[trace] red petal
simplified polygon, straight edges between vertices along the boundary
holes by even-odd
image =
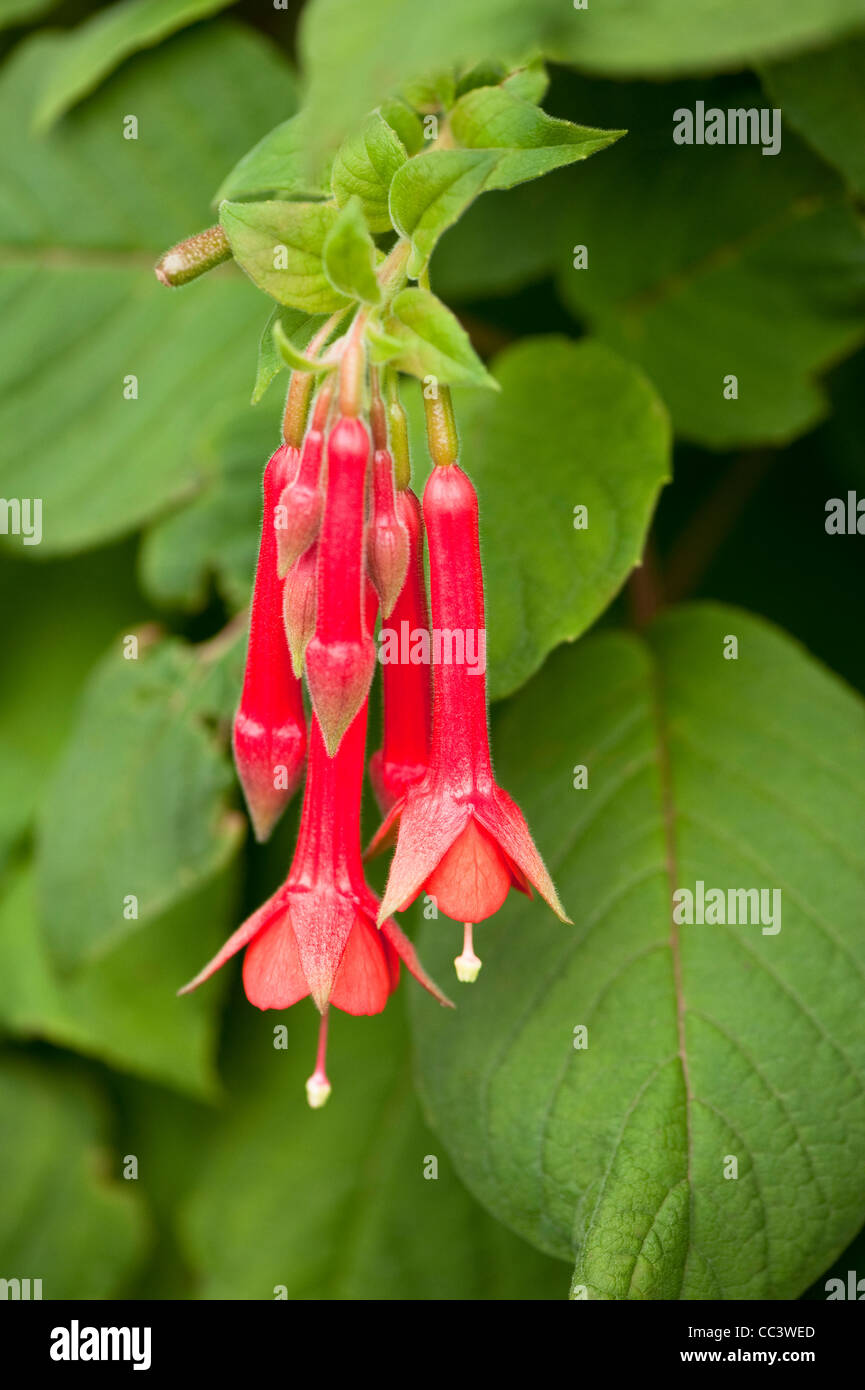
[[[236,930],[220,950],[195,978],[179,990],[177,994],[185,994],[192,991],[211,976],[236,953],[249,944],[259,932],[265,930],[284,908],[286,895],[284,885],[274,894]]]
[[[306,997],[311,992],[302,968],[296,940],[287,910],[252,942],[246,952],[243,968],[244,988],[249,1001],[261,1009],[285,1009]]]
[[[358,905],[353,897],[329,887],[323,890],[293,891],[291,897],[292,925],[299,949],[301,963],[310,991],[319,1010],[323,1010],[330,1000],[342,958],[358,915]]]
[[[423,782],[408,792],[401,813],[399,836],[378,918],[379,925],[395,912],[403,910],[413,901],[466,825],[471,815],[470,808],[453,800],[427,777]],[[385,825],[395,816],[396,807]]]
[[[382,1012],[395,984],[385,942],[365,915],[358,913],[344,950],[330,995],[330,1004],[352,1015],[367,1015]]]
[[[534,843],[522,813],[510,796],[497,786],[492,795],[483,799],[476,807],[477,819],[496,840],[507,857],[534,887],[563,921],[569,922],[547,869]]]
[[[435,898],[440,912],[458,921],[475,923],[493,915],[502,905],[513,882],[510,866],[492,837],[471,818],[425,883],[426,892]]]

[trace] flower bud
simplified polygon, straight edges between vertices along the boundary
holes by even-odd
[[[283,590],[283,612],[286,636],[291,656],[293,670],[298,679],[302,675],[305,652],[315,628],[316,608],[316,588],[317,548],[314,543],[292,565],[286,577]]]
[[[393,463],[388,449],[376,449],[373,463],[373,501],[372,516],[367,528],[367,569],[380,598],[382,618],[389,618],[405,583],[408,569],[410,547],[409,534],[397,511]]]
[[[370,445],[366,428],[357,417],[340,417],[328,438],[328,482],[325,508],[318,548],[317,573],[316,630],[306,650],[305,666],[310,696],[329,756],[334,756],[342,738],[368,694],[375,666],[375,645],[365,623],[363,608],[366,477]]]

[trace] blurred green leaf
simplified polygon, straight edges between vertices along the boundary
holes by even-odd
[[[279,443],[273,419],[251,411],[248,417],[230,428],[218,442],[219,466],[196,499],[152,526],[142,541],[139,563],[141,585],[158,605],[198,611],[206,605],[212,579],[230,611],[242,610],[249,603],[254,575],[262,510],[261,483],[266,461]]]
[[[354,195],[342,206],[336,220],[325,238],[324,249],[324,267],[326,275],[335,289],[349,298],[373,305],[380,303],[382,295],[375,271],[376,248],[365,221],[360,198]]]
[[[446,0],[426,9],[406,0],[310,0],[301,15],[300,51],[308,82],[311,116],[319,139],[325,144],[338,140],[364,112],[414,78],[461,63],[472,65],[495,58],[506,58],[510,64],[539,51],[552,59],[616,77],[727,70],[822,43],[865,27],[864,0],[834,0],[831,5],[814,5],[811,0],[729,0],[721,7],[716,0],[644,0],[639,4],[591,4],[579,10],[561,0],[471,0]]]
[[[207,222],[209,196],[229,163],[285,110],[288,68],[268,44],[244,29],[224,21],[175,38],[151,54],[137,56],[42,141],[25,135],[26,119],[43,66],[57,50],[57,38],[39,37],[20,46],[0,76],[0,120],[20,133],[4,145],[0,171],[0,296],[6,329],[0,365],[0,494],[44,500],[43,553],[69,552],[124,533],[200,485],[213,459],[206,446],[213,430],[247,410],[249,353],[261,325],[258,297],[226,266],[186,290],[169,291],[157,283],[151,267],[164,248]],[[123,139],[124,121],[133,112],[138,120],[138,140]],[[125,398],[131,376],[137,377],[138,398]]]
[[[106,1120],[98,1094],[66,1069],[46,1067],[7,1057],[0,1064],[0,1184],[5,1195],[0,1214],[0,1260],[6,1279],[41,1279],[43,1300],[104,1299],[114,1297],[144,1250],[145,1228],[133,1184],[122,1185],[119,1158],[105,1147]]]
[[[865,1041],[858,1025],[865,965],[862,924],[865,710],[860,699],[783,634],[739,610],[700,605],[670,613],[643,637],[609,633],[556,656],[494,725],[497,772],[525,809],[575,926],[561,926],[542,905],[513,901],[475,937],[484,965],[479,982],[448,1021],[414,999],[422,1090],[434,1125],[468,1184],[491,1211],[548,1253],[577,1260],[575,1280],[595,1299],[790,1299],[800,1294],[854,1235],[863,1222],[862,1164],[865,1159]],[[708,890],[758,887],[781,892],[780,932],[765,935],[759,925],[671,925],[672,894],[702,881]],[[441,920],[424,928],[420,954],[441,978],[454,951],[456,928]],[[574,764],[588,767],[588,789],[573,790]],[[723,658],[730,633],[738,638],[738,660]],[[738,1160],[738,1180],[724,1176],[730,1155]],[[587,1027],[587,1047],[577,1048],[576,1026]]]
[[[222,743],[205,721],[213,717],[212,702],[201,696],[208,672],[208,654],[172,639],[149,646],[143,633],[137,659],[124,658],[125,639],[118,642],[96,669],[87,690],[77,724],[58,766],[41,818],[37,860],[38,906],[51,954],[61,968],[69,968],[99,957],[200,887],[230,860],[242,835],[242,818],[227,806],[227,793],[234,781]]]
[[[214,1056],[222,990],[178,1000],[176,993],[233,929],[237,895],[231,875],[223,872],[149,922],[145,930],[124,939],[104,956],[69,976],[56,971],[36,908],[33,875],[27,864],[8,875],[0,902],[0,1020],[5,1031],[27,1039],[40,1039],[99,1058],[108,1065],[136,1075],[156,1079],[191,1094],[212,1099],[218,1090]]]
[[[855,193],[865,197],[865,106],[862,95],[865,66],[865,38],[858,38],[762,68],[761,76],[773,101],[782,108],[784,120],[789,121],[820,154],[839,170]]]
[[[478,488],[487,609],[489,679],[492,699],[501,699],[523,684],[559,642],[575,640],[603,612],[640,558],[658,493],[670,474],[670,431],[663,407],[642,375],[606,348],[589,341],[577,343],[552,337],[531,339],[505,351],[492,365],[501,393],[457,392],[455,398],[463,464]],[[587,508],[587,527],[575,530],[577,506]]]
[[[175,32],[227,8],[235,0],[125,0],[93,14],[75,29],[65,32],[52,61],[46,65],[33,118],[35,129],[44,131],[98,85],[110,73],[132,54],[158,44]]]
[[[393,359],[393,365],[401,371],[423,378],[429,375],[435,376],[441,383],[495,387],[495,382],[489,375],[473,348],[468,335],[446,305],[427,290],[419,288],[406,288],[396,295],[390,306],[390,314],[386,322],[386,337],[378,345],[390,351],[387,339],[402,343],[401,355]]]
[[[0,0],[0,29],[33,21],[39,18],[44,14],[58,6],[61,0]]]
[[[346,139],[335,156],[332,174],[333,193],[339,205],[344,206],[353,197],[358,197],[369,228],[376,233],[390,230],[389,191],[395,173],[406,163],[407,153],[398,133],[382,113],[375,112],[366,120],[361,128]],[[399,103],[390,103],[391,120],[400,119]],[[416,118],[406,106],[403,123]]]
[[[32,820],[55,761],[72,726],[79,695],[93,665],[123,622],[147,616],[133,582],[129,549],[111,548],[66,562],[34,564],[5,550],[0,557],[0,609],[16,619],[5,624],[0,684],[0,866],[15,840]]]
[[[282,1288],[287,1299],[377,1300],[565,1298],[568,1273],[562,1264],[545,1259],[493,1221],[471,1200],[419,1114],[406,1064],[407,1039],[398,999],[393,999],[382,1017],[355,1019],[337,1012],[330,1025],[329,1072],[335,1091],[324,1111],[309,1111],[303,1085],[313,1063],[318,1015],[306,1001],[289,1012],[246,1013],[246,1043],[231,1051],[232,1083],[223,1118],[182,1213],[181,1236],[190,1263],[200,1271],[199,1297],[206,1299],[274,1299]],[[275,1047],[275,1030],[287,1029],[284,1049]],[[433,1171],[429,1159],[437,1159],[437,1177],[424,1177]]]
[[[227,236],[235,259],[256,286],[278,302],[311,314],[332,312],[346,306],[346,298],[335,290],[325,275],[322,262],[325,238],[336,222],[339,210],[330,203],[265,201],[244,203],[223,202],[220,207],[220,221]]]

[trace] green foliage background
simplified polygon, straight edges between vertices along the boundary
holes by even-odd
[[[826,500],[865,486],[861,446],[865,263],[862,221],[865,0],[592,2],[587,11],[523,0],[315,0],[280,8],[247,0],[126,0],[117,6],[0,0],[0,495],[44,499],[43,544],[0,536],[4,656],[0,684],[0,1276],[43,1279],[44,1297],[454,1299],[628,1298],[819,1297],[830,1266],[855,1267],[865,1212],[865,1041],[858,1018],[865,968],[862,835],[865,750],[862,537],[826,535]],[[271,1018],[244,1003],[236,969],[183,1001],[173,993],[280,879],[291,853],[294,811],[266,849],[251,848],[227,751],[257,539],[261,469],[276,440],[282,389],[265,335],[255,409],[249,403],[268,303],[233,265],[169,294],[151,272],[164,248],[213,221],[216,194],[246,202],[278,189],[262,170],[300,170],[295,126],[239,160],[304,105],[304,148],[324,160],[394,90],[494,59],[507,68],[539,51],[552,66],[546,112],[589,129],[561,144],[512,128],[513,150],[459,152],[481,196],[454,227],[442,213],[431,278],[501,388],[456,390],[464,456],[480,490],[497,769],[526,811],[576,925],[564,929],[535,904],[513,903],[483,933],[484,974],[447,1018],[406,982],[379,1019],[336,1019],[332,1043],[333,1100],[322,1114],[304,1106],[316,1022],[311,1004]],[[786,912],[780,937],[705,927],[683,937],[678,980],[668,941],[672,865],[683,882],[781,886]],[[671,112],[699,101],[719,107],[781,106],[783,149],[675,147]],[[429,192],[415,164],[392,200],[419,248]],[[456,945],[446,923],[418,924],[423,955],[444,982]],[[475,370],[459,326],[437,326],[436,352],[468,381]],[[336,158],[341,202],[360,190],[356,143]],[[526,151],[532,139],[547,178],[507,189]],[[360,200],[373,231],[383,229],[380,186]],[[739,1181],[718,1180],[724,1154],[740,1155]],[[589,765],[591,795],[573,790],[572,767]],[[719,659],[726,633],[740,637],[739,662]],[[588,505],[591,528],[576,539],[575,505]],[[590,1050],[573,1051],[577,1023],[590,1024]],[[139,662],[123,660],[126,635],[140,636]],[[725,374],[738,375],[739,400],[723,399]],[[139,399],[123,399],[125,374],[139,376]],[[140,123],[136,142],[120,135],[128,114]],[[606,149],[595,129],[629,132]]]

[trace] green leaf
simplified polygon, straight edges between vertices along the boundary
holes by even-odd
[[[335,290],[325,275],[322,262],[325,239],[338,218],[338,209],[330,203],[266,201],[245,203],[223,202],[220,208],[220,222],[229,240],[234,258],[254,283],[278,302],[311,314],[332,312],[346,305],[346,298]]]
[[[57,7],[61,0],[0,0],[0,29],[28,22]]]
[[[204,720],[212,712],[202,707],[200,687],[207,672],[205,657],[175,640],[147,646],[142,639],[137,659],[126,659],[120,640],[97,668],[85,697],[78,722],[60,763],[42,815],[37,862],[38,899],[47,942],[58,965],[66,969],[97,958],[198,888],[230,860],[242,835],[242,817],[227,808],[227,793],[234,780],[219,742]],[[135,898],[137,916],[131,916],[130,897]]]
[[[391,183],[396,172],[407,162],[406,149],[390,121],[398,118],[399,103],[390,103],[390,120],[378,112],[372,114],[360,129],[343,143],[335,158],[332,173],[333,194],[342,208],[354,197],[359,198],[363,215],[370,230],[376,233],[391,230],[388,199]],[[406,106],[403,123],[415,117]]]
[[[313,359],[307,356],[293,344],[290,335],[286,334],[278,318],[273,322],[272,335],[277,351],[282,358],[286,368],[292,371],[296,370],[304,373],[319,374],[326,373],[333,370],[333,364],[325,362],[317,358]]]
[[[285,359],[276,347],[273,334],[274,326],[278,322],[286,338],[290,340],[293,346],[302,351],[315,333],[324,323],[327,316],[323,314],[315,315],[282,306],[275,306],[268,319],[260,339],[256,378],[252,396],[252,405],[259,404],[272,381],[281,372],[286,369]]]
[[[133,582],[131,548],[114,548],[60,563],[48,562],[36,565],[5,550],[0,557],[0,608],[16,617],[5,626],[0,696],[0,866],[13,845],[30,824],[50,778],[52,767],[73,725],[78,697],[94,663],[132,611],[139,618],[147,616]]]
[[[391,315],[386,324],[387,337],[402,342],[402,354],[393,360],[393,365],[399,370],[421,378],[432,375],[444,384],[458,384],[496,387],[472,346],[468,335],[448,308],[426,289],[408,288],[396,295],[390,306]]]
[[[234,914],[237,897],[232,875],[222,873],[148,923],[146,929],[121,941],[103,957],[70,976],[59,973],[52,960],[36,905],[32,870],[25,864],[7,876],[0,902],[0,1018],[5,1031],[23,1039],[39,1039],[98,1058],[114,1068],[153,1079],[209,1101],[218,1093],[215,1057],[223,989],[178,1000],[176,990],[193,976],[236,925]]]
[[[424,145],[425,139],[422,121],[415,111],[399,98],[389,98],[381,103],[379,110],[382,117],[395,132],[409,156],[415,155]]]
[[[189,1262],[200,1270],[199,1298],[272,1299],[283,1288],[288,1299],[379,1300],[565,1298],[568,1272],[561,1264],[543,1258],[488,1217],[464,1191],[440,1145],[422,1123],[406,1063],[407,1040],[398,997],[381,1017],[357,1019],[338,1013],[332,1018],[328,1065],[335,1092],[324,1112],[310,1112],[303,1089],[314,1051],[317,1015],[307,1002],[276,1017],[245,1012],[243,1047],[232,1049],[231,1096],[191,1194],[181,1209],[181,1234]],[[287,1033],[284,1048],[275,1047],[275,1032]],[[420,988],[405,977],[404,989]],[[430,1159],[438,1160],[434,1178]]]
[[[614,143],[627,132],[620,130],[604,130],[578,125],[549,116],[537,106],[518,97],[503,87],[482,87],[469,92],[457,102],[449,117],[452,134],[458,143],[468,148],[501,150],[502,154],[487,187],[508,188],[589,156]]]
[[[413,253],[408,272],[417,277],[439,238],[482,191],[507,188],[583,159],[615,142],[625,132],[596,130],[549,117],[545,112],[499,87],[482,87],[467,92],[456,104],[449,117],[452,136],[465,148],[461,150],[431,150],[411,161],[395,176],[391,190],[391,215],[396,229],[413,240]]]
[[[91,16],[75,29],[64,34],[53,61],[46,66],[34,115],[34,128],[44,131],[89,93],[130,55],[138,51],[158,44],[175,32],[227,8],[233,0],[160,0],[125,0]]]
[[[771,98],[783,109],[783,117],[826,159],[839,170],[854,193],[865,196],[865,107],[862,100],[862,75],[865,68],[865,38],[859,38],[765,67],[760,72]]]
[[[729,0],[721,7],[716,0],[644,0],[639,4],[590,4],[582,11],[560,0],[534,0],[530,6],[510,0],[443,0],[427,9],[380,0],[311,0],[302,13],[299,38],[302,65],[308,76],[310,113],[319,141],[339,140],[368,109],[412,78],[493,55],[539,53],[558,62],[617,77],[724,71],[822,44],[865,27],[864,0],[836,0],[829,6],[814,5],[813,0]]]
[[[335,289],[349,298],[373,305],[380,303],[382,295],[375,271],[376,248],[366,224],[360,198],[354,195],[346,202],[326,237],[324,245],[324,267],[326,275]]]
[[[179,608],[193,612],[203,610],[210,596],[212,580],[229,609],[235,613],[248,604],[254,576],[261,516],[261,478],[266,461],[278,443],[278,423],[257,413],[219,438],[219,466],[195,499],[159,521],[145,534],[139,556],[139,576],[142,587],[161,608]]]
[[[247,152],[223,181],[214,199],[215,205],[226,199],[235,200],[260,198],[267,194],[285,198],[313,199],[327,196],[329,191],[329,169],[327,160],[317,170],[311,166],[309,155],[309,137],[308,122],[305,113],[301,112],[275,127]]]
[[[664,616],[644,637],[605,633],[555,657],[495,724],[496,772],[522,804],[575,925],[564,928],[540,905],[513,900],[483,931],[483,972],[470,998],[446,1021],[416,998],[416,1035],[424,1100],[465,1181],[492,1212],[546,1252],[576,1260],[575,1283],[596,1299],[794,1299],[831,1261],[862,1225],[865,1148],[865,1041],[858,1023],[865,963],[861,918],[865,714],[861,700],[779,631],[738,610],[702,604]],[[672,921],[673,892],[703,888],[779,890],[781,931],[765,934],[762,925],[678,925]],[[421,955],[441,977],[454,950],[453,930],[441,921],[424,929]],[[573,790],[574,764],[588,768],[588,789]],[[738,659],[723,659],[730,635],[738,637]],[[587,1027],[587,1047],[575,1047],[577,1025]]]
[[[501,393],[459,392],[454,399],[461,438],[461,461],[478,487],[487,608],[489,681],[492,699],[501,699],[523,684],[558,643],[575,639],[606,609],[643,553],[646,534],[661,486],[670,476],[670,430],[663,407],[642,374],[597,342],[538,337],[506,350],[493,364]],[[575,530],[577,506],[586,507],[588,526]]]
[[[477,196],[483,191],[497,164],[497,156],[494,152],[459,150],[431,150],[409,161],[395,177],[391,187],[390,215],[394,226],[400,234],[411,239],[413,249],[407,271],[415,278],[421,274],[441,234],[457,220]]]
[[[6,1137],[0,1152],[0,1178],[5,1196],[0,1215],[0,1259],[6,1278],[42,1279],[41,1296],[31,1287],[30,1297],[55,1300],[116,1298],[146,1245],[146,1229],[133,1184],[120,1182],[120,1157],[106,1148],[107,1123],[101,1096],[66,1068],[53,1068],[7,1057],[0,1065],[0,1128]]]
[[[41,37],[20,45],[0,74],[0,121],[19,132],[4,148],[0,178],[0,297],[6,330],[0,361],[0,495],[44,499],[42,555],[80,549],[127,532],[200,486],[213,462],[208,442],[214,430],[248,410],[248,355],[260,329],[259,298],[228,265],[185,290],[169,291],[157,283],[151,268],[164,249],[207,222],[209,197],[228,164],[284,111],[287,67],[271,47],[248,30],[219,21],[175,38],[154,52],[137,56],[43,140],[29,137],[27,117],[43,66],[56,49],[56,39]],[[138,116],[138,141],[122,138],[126,113]],[[137,377],[137,399],[129,395],[129,376]],[[58,445],[57,421],[62,419],[62,447]]]

